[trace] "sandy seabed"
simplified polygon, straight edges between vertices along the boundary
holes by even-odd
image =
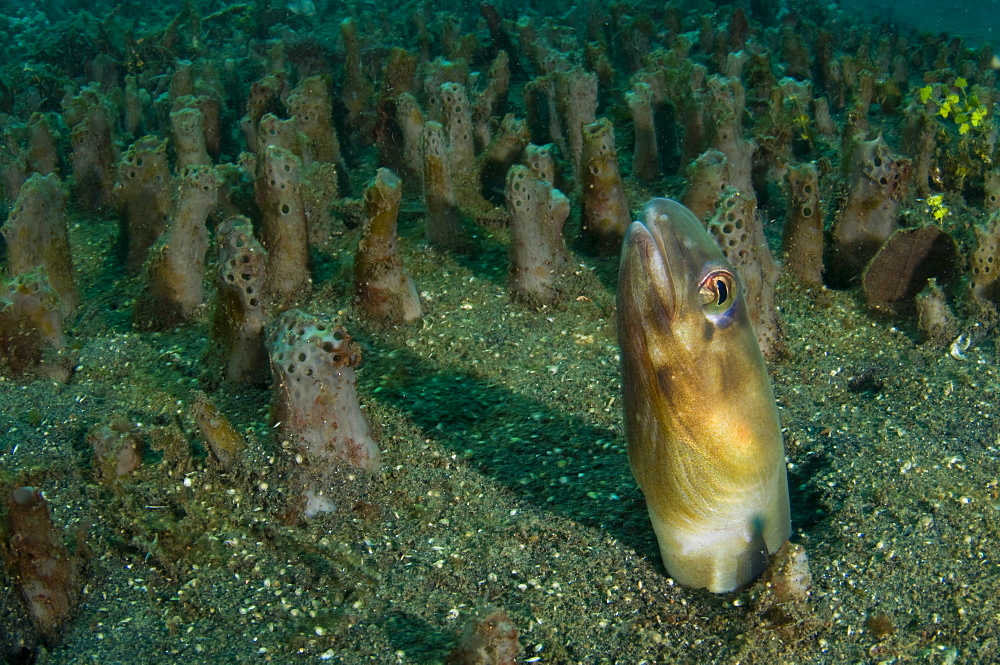
[[[69,531],[86,529],[85,593],[61,645],[46,663],[274,660],[281,663],[299,655],[347,663],[441,662],[472,613],[492,606],[508,611],[533,662],[878,662],[921,658],[936,662],[988,662],[995,648],[1000,580],[992,551],[1000,525],[998,434],[992,417],[1000,384],[993,339],[979,340],[960,362],[941,349],[924,348],[891,322],[871,317],[853,292],[803,291],[786,283],[780,292],[791,357],[770,367],[786,435],[795,540],[806,547],[813,575],[811,598],[784,608],[756,602],[761,586],[717,596],[676,587],[665,575],[623,448],[612,292],[601,280],[613,262],[581,262],[574,297],[562,308],[534,311],[510,303],[493,244],[501,238],[484,238],[483,261],[463,264],[423,247],[414,215],[402,226],[407,262],[428,310],[422,322],[385,333],[353,321],[347,281],[332,278],[319,286],[309,308],[355,329],[367,356],[359,375],[359,393],[384,451],[385,469],[365,490],[371,499],[304,523],[289,524],[281,517],[282,450],[269,434],[268,392],[223,385],[216,402],[252,442],[240,472],[223,473],[206,460],[148,463],[116,489],[95,483],[83,435],[88,427],[121,413],[146,426],[178,424],[196,440],[187,410],[208,332],[202,327],[162,334],[132,334],[110,306],[124,287],[100,288],[104,253],[80,251],[89,304],[70,335],[79,347],[79,367],[70,385],[2,383],[2,468],[44,488],[57,522]],[[850,392],[849,380],[871,367],[884,386],[876,392]],[[16,611],[9,585],[4,612]]]

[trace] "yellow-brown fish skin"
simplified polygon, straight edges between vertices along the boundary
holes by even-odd
[[[784,452],[778,414],[764,361],[745,307],[739,282],[732,268],[701,223],[687,208],[670,199],[652,199],[643,210],[642,221],[633,222],[624,239],[618,283],[618,334],[621,351],[625,430],[632,471],[643,493],[667,572],[680,584],[719,593],[735,590],[753,581],[767,566],[767,554],[776,552],[788,538],[791,530]]]

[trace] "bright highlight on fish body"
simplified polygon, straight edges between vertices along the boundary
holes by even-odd
[[[641,220],[632,223],[624,239],[618,283],[618,336],[621,349],[626,438],[632,471],[643,493],[667,572],[681,585],[718,592],[733,591],[753,581],[767,567],[768,557],[782,546],[791,532],[785,461],[778,414],[762,354],[746,311],[738,276],[693,212],[673,200],[658,198],[646,203]]]

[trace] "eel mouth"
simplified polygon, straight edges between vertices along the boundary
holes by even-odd
[[[672,320],[679,304],[675,288],[676,280],[667,249],[662,231],[656,220],[633,221],[628,230],[623,245],[619,285],[619,297],[621,305],[626,308],[631,304],[639,309],[634,313],[640,317],[650,315],[665,323]]]

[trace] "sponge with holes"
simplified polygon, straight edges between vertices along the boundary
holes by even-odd
[[[297,448],[296,458],[303,468],[302,481],[307,499],[324,492],[332,469],[338,466],[372,471],[380,467],[380,452],[370,432],[369,424],[359,405],[356,389],[355,367],[361,362],[360,349],[343,328],[331,326],[299,309],[283,313],[267,340],[275,383],[274,388],[273,416],[280,436]]]

